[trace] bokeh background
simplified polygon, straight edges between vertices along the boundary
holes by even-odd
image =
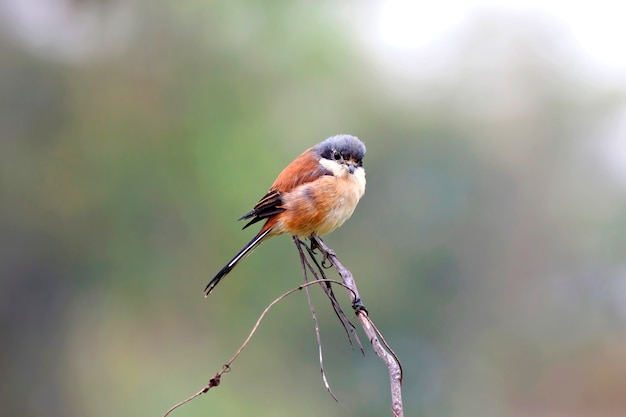
[[[405,415],[467,417],[622,416],[626,414],[626,70],[618,2],[600,2],[585,6],[550,1],[527,5],[463,1],[418,4],[410,1],[320,2],[56,0],[1,0],[0,11],[0,416],[160,416],[172,405],[200,389],[238,347],[264,307],[276,296],[301,282],[298,258],[290,238],[274,239],[261,247],[229,276],[207,300],[201,294],[206,281],[254,234],[235,221],[265,193],[277,173],[304,149],[337,132],[358,135],[367,145],[367,192],[351,220],[325,240],[355,275],[369,312],[403,362]],[[319,372],[314,331],[304,293],[295,294],[273,310],[220,387],[177,411],[173,416],[378,416],[390,414],[387,370],[367,345],[366,358],[351,350],[326,300],[315,290],[328,375],[339,405],[325,392]]]

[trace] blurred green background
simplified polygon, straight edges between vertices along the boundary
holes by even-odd
[[[343,227],[325,239],[355,275],[364,300],[377,325],[403,362],[405,415],[438,416],[626,416],[626,81],[621,71],[604,71],[585,53],[562,22],[543,13],[490,7],[473,10],[458,24],[418,48],[387,48],[372,36],[379,2],[332,3],[228,1],[84,1],[2,0],[0,12],[0,416],[160,416],[175,403],[200,389],[240,345],[263,308],[277,295],[301,282],[298,255],[289,237],[271,240],[243,262],[206,300],[201,291],[209,279],[254,234],[235,221],[263,195],[279,171],[305,148],[337,133],[352,133],[367,143],[367,191],[354,215]],[[390,416],[388,372],[367,344],[366,358],[350,349],[328,303],[316,289],[314,297],[320,320],[328,377],[340,405],[325,392],[319,372],[314,330],[304,294],[296,294],[273,310],[220,387],[175,412],[174,416],[239,415],[274,416]]]

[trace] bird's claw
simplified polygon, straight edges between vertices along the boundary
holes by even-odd
[[[314,235],[310,237],[310,243],[311,241],[310,248],[313,254],[318,248],[322,254],[323,258],[321,264],[324,269],[328,269],[332,267],[333,263],[330,257],[336,257],[336,253],[330,249],[323,249],[319,242],[319,237]]]
[[[320,249],[320,246],[317,240],[313,237],[311,237],[310,240],[310,249],[312,253],[315,253],[316,250]]]

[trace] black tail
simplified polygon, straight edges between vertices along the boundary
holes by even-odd
[[[205,296],[208,296],[223,277],[227,275],[243,258],[249,254],[259,245],[272,229],[270,228],[255,236],[249,243],[245,245],[243,249],[236,254],[235,257],[228,262],[212,279],[207,285],[204,290]]]

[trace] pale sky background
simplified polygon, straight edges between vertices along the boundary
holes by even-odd
[[[535,0],[443,0],[436,2],[425,2],[410,0],[382,0],[374,4],[359,33],[366,47],[375,46],[388,70],[415,75],[429,71],[427,63],[440,60],[454,41],[454,35],[461,32],[466,23],[480,14],[489,13],[516,14],[527,21],[542,20],[549,24],[553,24],[572,41],[573,58],[580,58],[580,66],[596,82],[623,90],[626,86],[626,3],[604,0],[589,1]],[[606,168],[622,186],[626,188],[626,104],[622,113],[608,123],[604,137],[598,137],[595,149],[606,162]],[[444,57],[443,64],[430,70],[440,71],[447,61]]]
[[[599,65],[612,69],[626,69],[626,56],[624,44],[626,37],[626,26],[624,22],[626,5],[619,2],[603,0],[592,1],[534,0],[443,0],[436,2],[424,2],[409,0],[381,0],[375,8],[375,24],[373,28],[373,34],[384,47],[401,50],[420,49],[461,24],[475,12],[494,10],[544,14],[551,16],[566,28],[588,57]]]

